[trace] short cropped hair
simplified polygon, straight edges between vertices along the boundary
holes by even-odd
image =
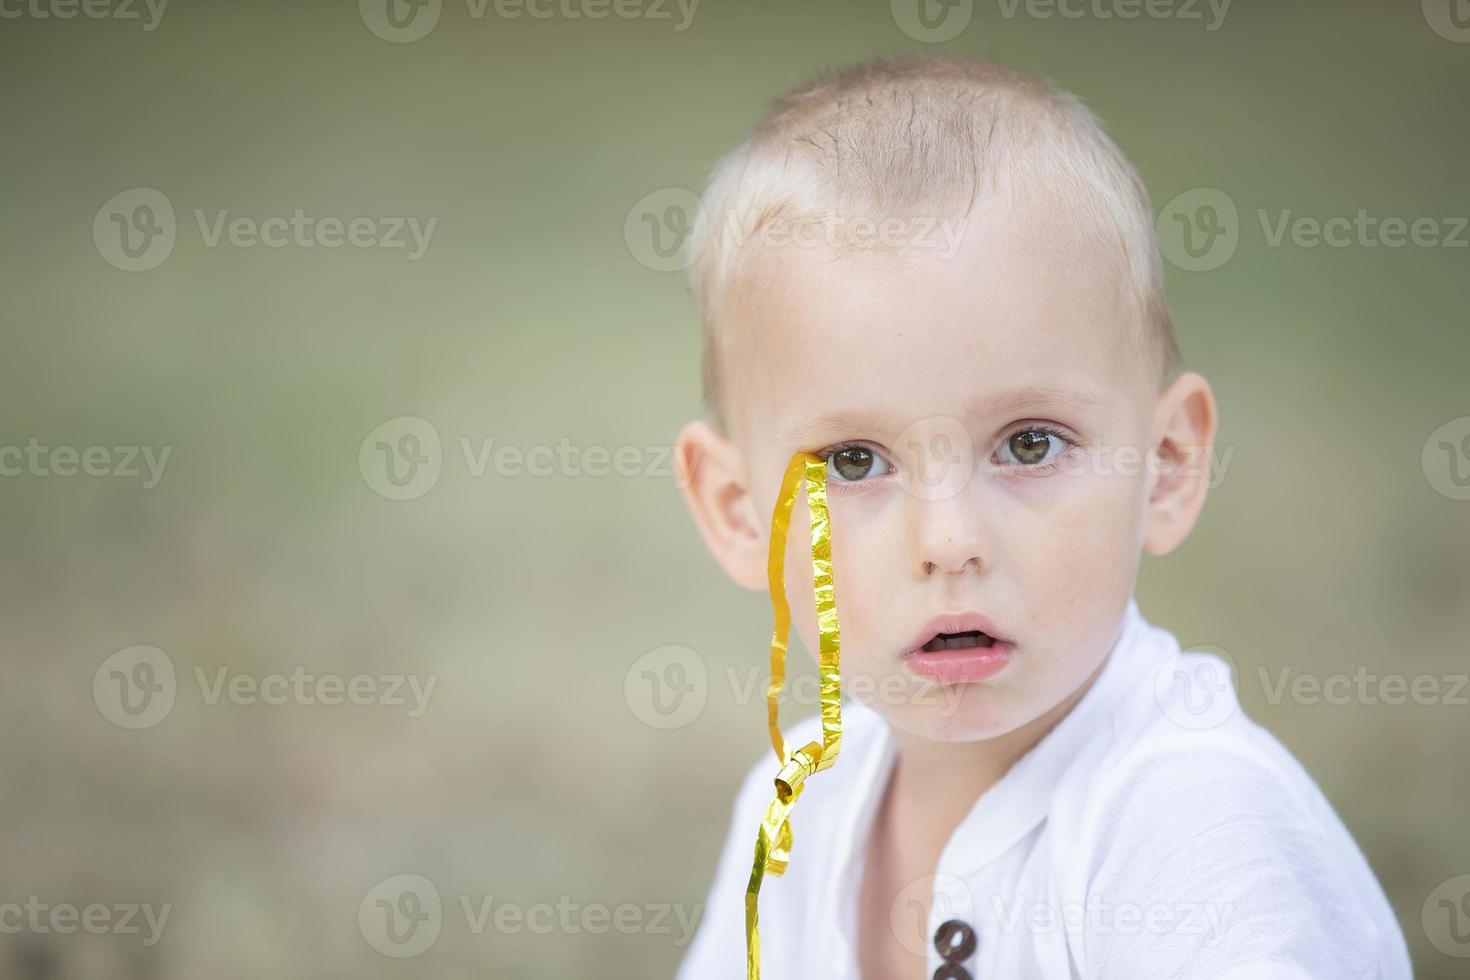
[[[720,311],[756,237],[776,224],[794,228],[813,221],[828,228],[827,242],[843,242],[830,229],[852,225],[860,214],[870,230],[879,221],[939,215],[967,216],[986,194],[1017,200],[1036,193],[1053,195],[1068,206],[1070,219],[1116,257],[1135,322],[1138,352],[1155,360],[1162,383],[1181,362],[1166,298],[1151,206],[1141,179],[1088,107],[1050,82],[986,61],[934,56],[881,59],[814,79],[777,100],[743,143],[716,164],[701,200],[703,206],[687,242],[691,284],[702,322],[704,399],[716,421],[723,424],[725,391],[722,363],[728,342]]]

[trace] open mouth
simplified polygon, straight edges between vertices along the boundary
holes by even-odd
[[[991,647],[996,642],[995,638],[979,630],[973,630],[957,633],[938,633],[920,648],[924,652],[932,653],[941,651]]]

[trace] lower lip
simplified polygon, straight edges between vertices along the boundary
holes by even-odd
[[[977,647],[930,652],[919,650],[909,654],[905,661],[911,671],[920,676],[941,684],[955,684],[977,682],[993,676],[1005,668],[1013,658],[1014,648],[1010,643],[998,642],[989,647]]]

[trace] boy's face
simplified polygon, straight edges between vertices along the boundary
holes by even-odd
[[[1157,367],[1136,340],[1118,275],[1096,249],[993,210],[976,214],[955,254],[900,257],[882,253],[836,254],[816,248],[790,248],[758,258],[760,288],[743,283],[729,310],[736,343],[728,366],[731,445],[723,449],[746,499],[725,502],[761,529],[750,550],[759,563],[746,572],[743,557],[720,556],[736,578],[755,586],[781,475],[793,452],[827,455],[836,597],[842,637],[841,668],[846,693],[872,705],[900,729],[938,740],[970,740],[1005,735],[1056,707],[1092,676],[1109,648],[1131,594],[1141,549],[1167,550],[1179,539],[1179,483],[1146,464],[1143,453],[1168,451],[1178,412],[1158,390]],[[798,501],[788,542],[786,577],[796,627],[809,651],[817,648],[804,494]],[[1199,508],[1184,500],[1187,524]]]

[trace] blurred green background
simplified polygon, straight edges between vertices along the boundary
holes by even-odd
[[[162,937],[31,925],[0,931],[0,977],[668,977],[682,954],[680,921],[704,899],[739,777],[766,750],[760,699],[736,684],[764,663],[768,600],[728,585],[698,541],[667,468],[668,442],[699,409],[697,322],[681,273],[659,268],[639,203],[693,187],[778,93],[819,69],[915,49],[991,56],[1052,77],[1090,103],[1140,170],[1158,207],[1198,188],[1219,188],[1239,210],[1235,253],[1208,271],[1168,270],[1185,361],[1211,378],[1223,409],[1222,475],[1195,536],[1173,557],[1145,562],[1139,605],[1182,640],[1230,653],[1246,708],[1298,754],[1355,834],[1395,905],[1422,977],[1465,976],[1469,952],[1436,904],[1470,868],[1470,707],[1449,697],[1428,704],[1272,698],[1259,673],[1463,676],[1470,633],[1470,427],[1470,249],[1443,244],[1273,245],[1257,215],[1434,218],[1442,239],[1468,211],[1470,40],[1448,2],[1247,2],[1167,17],[1110,18],[1102,0],[1067,18],[1038,5],[976,2],[955,37],[935,43],[904,33],[905,3],[702,0],[689,19],[673,4],[595,20],[596,0],[559,0],[544,19],[453,0],[387,15],[383,2],[171,2],[157,19],[141,2],[94,19],[58,0],[0,0],[0,159],[4,204],[0,447],[96,447],[171,450],[161,478],[64,475],[66,453],[0,477],[0,904],[86,905],[170,907]],[[215,221],[293,215],[313,219],[436,222],[426,249],[208,243]],[[427,706],[211,696],[220,671],[248,682],[283,676],[434,679]],[[434,945],[408,959],[382,954],[373,923],[404,873],[430,881],[442,902]],[[707,676],[697,707],[670,721],[642,685],[668,645],[693,650]],[[175,669],[171,702],[119,701],[143,644]],[[173,249],[160,236],[130,272],[117,222],[139,237],[167,216],[138,210],[137,187],[158,192],[175,212]],[[416,485],[387,482],[377,442],[425,460]],[[481,453],[570,446],[544,476]],[[587,449],[627,450],[620,477]],[[596,907],[642,925],[597,929]]]

